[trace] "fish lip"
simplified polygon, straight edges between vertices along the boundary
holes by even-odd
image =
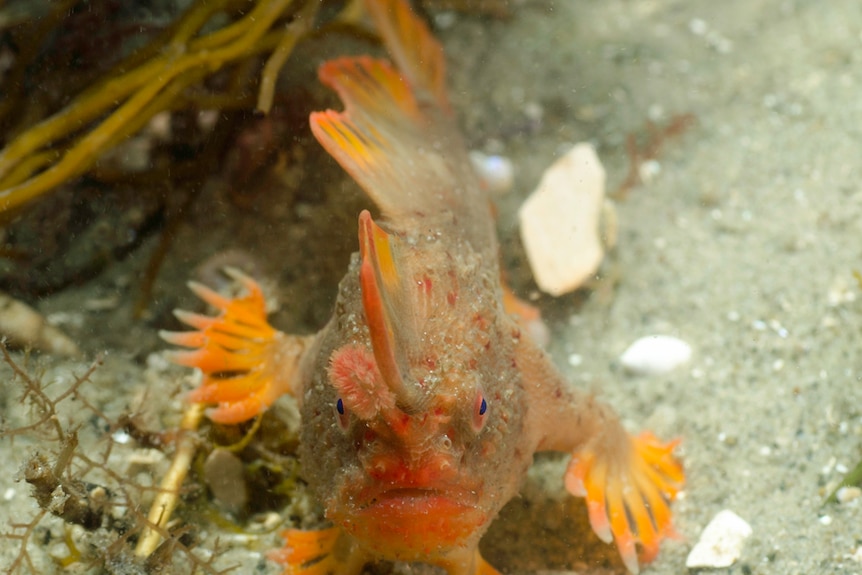
[[[478,494],[475,490],[458,486],[426,486],[404,485],[377,485],[362,490],[356,495],[357,507],[360,511],[367,510],[379,505],[387,504],[396,501],[447,500],[459,506],[468,507],[474,507],[478,500]]]
[[[351,495],[339,501],[331,501],[335,506],[328,509],[327,517],[374,554],[386,559],[405,561],[426,561],[433,556],[441,556],[478,540],[492,517],[481,504],[480,493],[460,486],[392,485],[371,486],[366,484]]]

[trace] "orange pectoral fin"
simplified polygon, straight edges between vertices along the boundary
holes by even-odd
[[[171,358],[174,363],[200,369],[204,374],[203,384],[189,394],[189,401],[201,403],[217,403],[218,407],[207,412],[211,420],[221,423],[238,423],[249,419],[265,410],[282,394],[291,391],[291,375],[310,338],[287,336],[267,324],[264,297],[258,283],[236,270],[225,270],[231,277],[240,282],[246,292],[244,296],[234,299],[226,298],[201,284],[191,283],[190,287],[200,298],[219,310],[219,316],[210,317],[177,310],[176,315],[180,321],[198,330],[190,332],[160,332],[161,337],[169,343],[196,349],[172,352]]]
[[[288,529],[282,532],[285,543],[282,548],[266,554],[270,560],[285,566],[283,575],[351,575],[359,573],[365,562],[364,554],[348,541],[341,541],[345,536],[337,526],[318,530],[308,530]],[[337,549],[340,545],[346,549]]]
[[[567,490],[574,495],[586,497],[591,525],[598,536],[606,542],[615,541],[624,563],[631,573],[639,573],[639,563],[636,545],[641,547],[640,561],[646,563],[652,561],[658,553],[661,540],[666,537],[675,537],[676,533],[672,526],[670,504],[682,488],[684,476],[681,464],[671,454],[679,441],[664,444],[647,432],[635,437],[628,438],[630,445],[624,446],[626,457],[620,459],[617,454],[597,453],[588,448],[575,454],[566,472],[565,481]]]

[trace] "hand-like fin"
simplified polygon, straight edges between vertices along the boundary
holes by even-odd
[[[636,437],[620,435],[623,444],[607,446],[599,452],[588,447],[575,454],[567,469],[565,483],[567,490],[574,495],[586,497],[591,527],[604,542],[615,542],[625,565],[631,573],[638,574],[640,563],[648,563],[657,556],[661,540],[666,537],[675,537],[670,508],[670,503],[680,491],[684,482],[684,475],[681,465],[672,455],[678,441],[662,443],[650,433],[646,432]],[[639,561],[636,545],[641,549]]]
[[[285,542],[283,547],[267,554],[269,559],[285,566],[284,575],[358,575],[367,559],[365,553],[343,535],[342,530],[336,526],[318,530],[306,531],[295,529],[287,529],[281,533]]]
[[[219,316],[210,317],[178,310],[176,315],[180,321],[198,330],[186,332],[160,332],[161,337],[169,343],[194,349],[172,352],[171,359],[177,364],[199,368],[204,374],[203,384],[189,394],[190,401],[201,403],[215,403],[219,406],[207,412],[211,420],[221,423],[237,423],[250,419],[267,409],[282,393],[297,393],[296,368],[311,338],[298,336],[289,336],[277,331],[267,323],[264,298],[261,288],[253,279],[236,270],[229,269],[225,272],[239,282],[247,292],[244,296],[232,299],[224,297],[204,285],[191,282],[190,287],[200,298],[219,310]]]

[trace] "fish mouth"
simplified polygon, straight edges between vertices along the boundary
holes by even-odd
[[[444,554],[481,536],[490,520],[489,512],[479,505],[479,498],[476,491],[457,487],[450,487],[380,486],[361,490],[354,498],[350,511],[341,508],[342,513],[336,513],[331,519],[360,541],[365,547],[386,558],[394,560],[413,561]]]
[[[405,487],[388,487],[370,490],[366,493],[361,493],[357,498],[360,512],[372,510],[377,507],[385,506],[402,505],[409,507],[433,507],[443,505],[459,507],[474,507],[477,499],[475,492],[465,489],[443,488]]]

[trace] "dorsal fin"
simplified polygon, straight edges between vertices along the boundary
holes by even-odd
[[[383,380],[395,396],[399,407],[407,413],[414,412],[421,408],[424,396],[416,387],[405,382],[405,375],[409,373],[409,359],[406,355],[413,333],[405,324],[409,319],[399,315],[410,309],[404,300],[408,296],[403,274],[398,270],[398,239],[388,234],[374,222],[368,210],[363,210],[359,217],[359,235],[361,255],[360,278],[363,306],[370,335],[374,357]]]
[[[365,0],[365,6],[372,18],[391,56],[413,90],[421,99],[426,94],[430,95],[441,110],[449,111],[449,105],[446,89],[445,57],[441,46],[432,35],[423,21],[415,16],[405,2],[396,0]]]
[[[328,111],[313,113],[311,117],[312,132],[321,144],[356,181],[390,219],[408,215],[426,215],[444,206],[452,207],[456,202],[455,190],[457,181],[444,155],[450,135],[420,109],[413,94],[403,80],[387,62],[366,57],[336,59],[325,63],[320,70],[320,79],[336,90],[345,104],[345,112]]]
[[[387,218],[394,219],[410,215],[429,215],[448,209],[463,209],[462,184],[472,176],[461,157],[466,158],[445,94],[445,68],[442,49],[422,21],[413,15],[406,3],[394,0],[377,0],[366,4],[391,53],[401,68],[398,72],[388,62],[368,57],[341,58],[324,63],[319,70],[320,80],[337,91],[345,106],[345,112],[326,111],[311,114],[311,128],[316,138],[369,195]]]

